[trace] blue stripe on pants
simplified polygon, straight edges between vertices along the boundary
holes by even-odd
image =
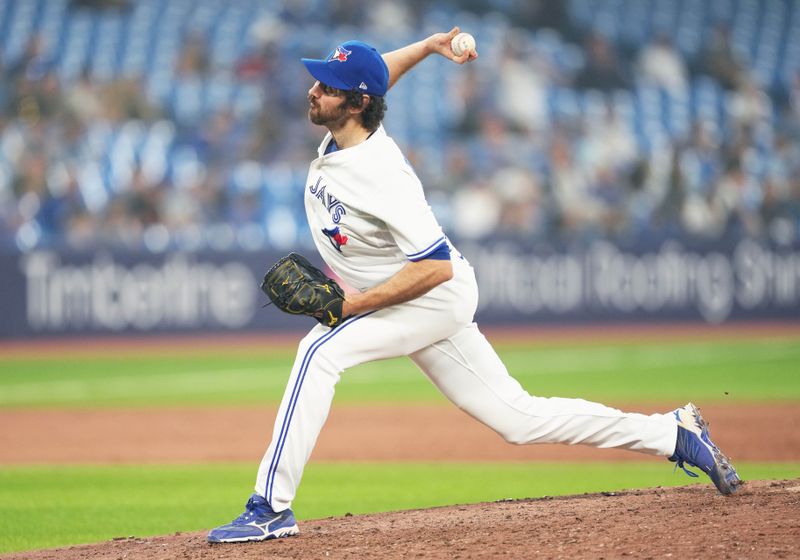
[[[351,324],[373,313],[373,311],[343,322],[340,326],[323,335],[310,346],[303,358],[292,392],[276,445],[276,450],[268,470],[265,496],[268,502],[272,504],[272,494],[277,468],[287,437],[293,414],[297,404],[304,380],[314,354],[321,346]]]

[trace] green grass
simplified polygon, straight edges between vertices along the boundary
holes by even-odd
[[[499,345],[498,351],[511,373],[532,393],[542,396],[579,397],[602,401],[662,401],[679,402],[690,399],[705,402],[757,400],[800,400],[800,340],[789,338],[771,340],[682,342],[678,343],[559,344],[551,347],[527,347],[523,345]],[[117,357],[39,357],[0,359],[0,407],[62,406],[73,407],[277,403],[281,397],[294,352],[266,348],[262,351],[243,352],[200,350],[197,355],[123,354]],[[362,365],[345,373],[336,393],[338,402],[413,401],[440,401],[444,400],[421,373],[405,358]]]
[[[107,540],[115,537],[146,536],[207,529],[238,516],[252,488],[255,465],[228,464],[224,465],[159,466],[121,466],[21,467],[0,469],[0,553]],[[348,513],[355,514],[497,500],[508,498],[523,498],[697,483],[663,462],[577,464],[573,463],[491,464],[428,463],[390,464],[336,463],[310,464],[294,508],[301,521]],[[745,464],[736,465],[745,479],[800,478],[800,464]],[[711,493],[716,491],[705,479],[701,479]]]
[[[100,541],[115,537],[142,536],[206,529],[236,517],[252,487],[256,464],[247,465],[0,467],[0,552]],[[786,338],[726,341],[557,343],[552,345],[499,344],[498,351],[510,371],[532,393],[543,396],[581,397],[602,402],[695,402],[800,401],[800,339]],[[24,358],[0,357],[0,408],[236,405],[277,403],[283,392],[294,351],[268,348],[198,348],[195,353],[151,350],[138,354],[133,349],[114,356],[57,356],[46,354]],[[294,506],[301,521],[330,516],[515,498],[697,483],[656,460],[632,463],[420,464],[310,464]],[[446,402],[406,358],[363,365],[345,373],[337,391],[337,403],[386,402]],[[800,463],[766,464],[736,464],[745,479],[800,478]]]

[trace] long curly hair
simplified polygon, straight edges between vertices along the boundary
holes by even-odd
[[[361,113],[361,121],[364,128],[370,131],[375,131],[381,123],[384,117],[387,107],[384,97],[369,95],[369,102]],[[362,92],[355,89],[344,92],[347,105],[353,108],[361,108],[365,102]]]

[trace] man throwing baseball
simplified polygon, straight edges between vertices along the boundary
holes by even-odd
[[[364,362],[407,355],[449,400],[514,444],[544,443],[582,444],[600,448],[620,448],[665,457],[682,467],[686,464],[704,470],[722,494],[732,494],[741,482],[732,465],[710,439],[707,428],[697,409],[690,404],[665,414],[644,415],[628,413],[580,399],[544,398],[529,395],[509,373],[473,320],[479,295],[473,269],[446,237],[426,201],[422,185],[404,155],[382,126],[386,93],[401,76],[432,53],[442,55],[461,65],[478,57],[474,48],[455,56],[450,43],[459,31],[457,27],[381,56],[374,48],[355,40],[338,45],[325,59],[302,61],[315,81],[308,92],[308,119],[328,130],[309,169],[304,195],[307,218],[316,247],[329,267],[358,292],[325,304],[325,317],[302,339],[275,422],[272,439],[259,468],[255,488],[242,514],[230,523],[213,529],[207,537],[210,542],[260,541],[299,533],[291,507],[305,466],[328,414],[341,372]],[[276,273],[275,289],[290,280]]]

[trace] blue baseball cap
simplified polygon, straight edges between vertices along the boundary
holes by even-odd
[[[338,46],[330,53],[326,59],[301,59],[312,76],[320,82],[328,86],[343,90],[357,90],[367,94],[383,97],[388,89],[388,68],[382,57],[376,49],[365,43],[358,41],[348,41]]]

